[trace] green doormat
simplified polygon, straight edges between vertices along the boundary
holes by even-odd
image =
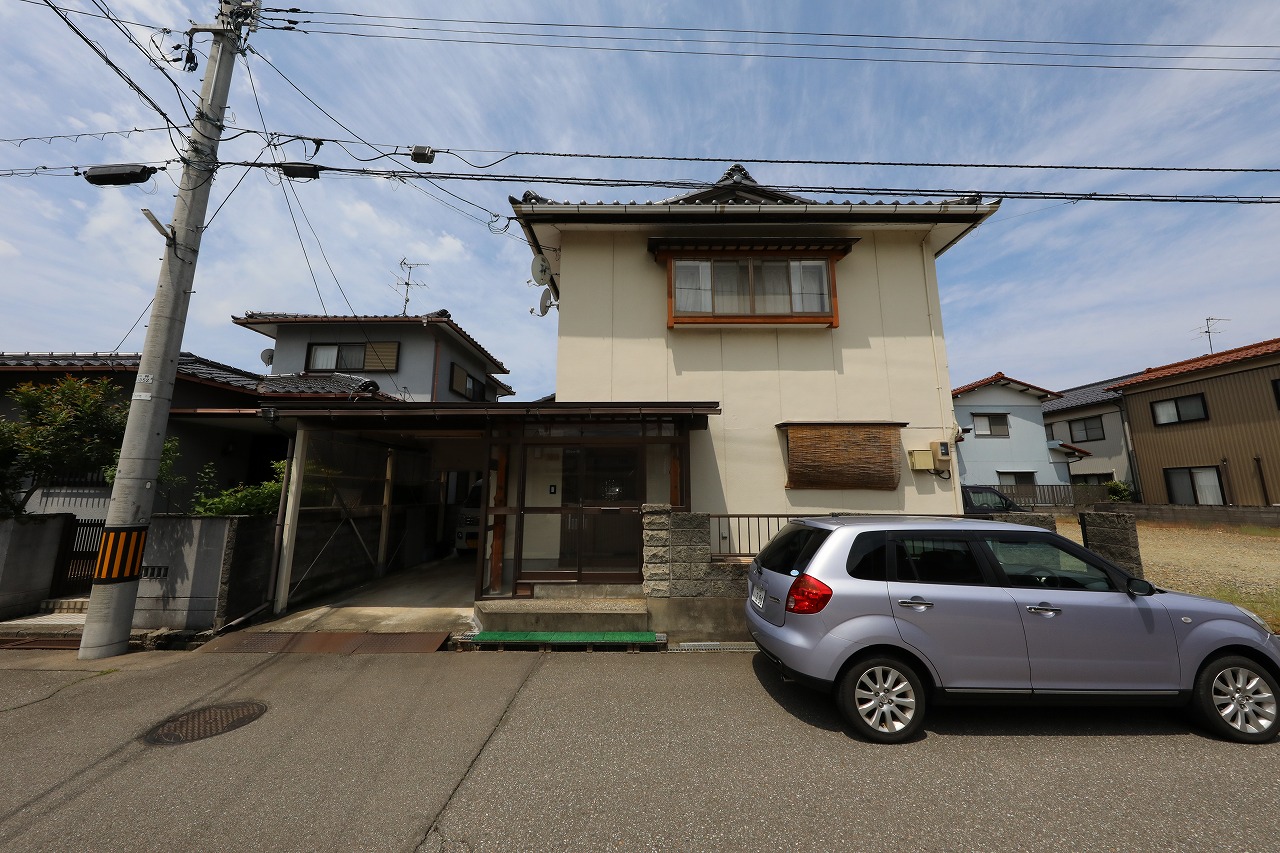
[[[472,643],[527,643],[550,644],[585,644],[592,643],[609,644],[652,643],[657,642],[657,635],[653,632],[520,632],[482,631],[469,638]]]

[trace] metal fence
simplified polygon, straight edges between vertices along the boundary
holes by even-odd
[[[1008,485],[992,484],[991,487],[1006,495],[1016,503],[1025,508],[1042,507],[1069,507],[1108,502],[1108,493],[1106,485]]]
[[[754,514],[710,515],[711,537],[711,550],[713,558],[740,557],[753,557],[790,519],[810,516],[814,513],[789,515],[781,514]]]

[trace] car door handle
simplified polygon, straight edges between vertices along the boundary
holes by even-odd
[[[902,599],[898,600],[898,605],[902,607],[925,609],[930,608],[934,606],[933,602],[926,601],[920,598]]]
[[[1061,612],[1061,608],[1053,607],[1045,604],[1027,606],[1026,610],[1031,613],[1052,616]]]

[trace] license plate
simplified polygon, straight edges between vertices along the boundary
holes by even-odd
[[[763,586],[757,585],[752,588],[751,601],[753,605],[760,609],[764,609],[765,595],[765,590]]]

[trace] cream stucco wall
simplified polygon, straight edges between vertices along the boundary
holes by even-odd
[[[687,326],[667,329],[667,271],[647,250],[648,234],[636,231],[563,231],[561,241],[557,400],[564,402],[719,401],[723,415],[710,417],[709,431],[693,433],[691,472],[694,511],[742,513],[784,513],[838,510],[939,513],[960,512],[956,482],[909,470],[906,449],[926,449],[932,440],[950,440],[954,424],[933,257],[926,228],[914,231],[854,231],[859,240],[836,268],[840,327],[714,328]],[[807,420],[908,422],[902,432],[901,481],[899,490],[785,490],[785,438],[776,423]]]

